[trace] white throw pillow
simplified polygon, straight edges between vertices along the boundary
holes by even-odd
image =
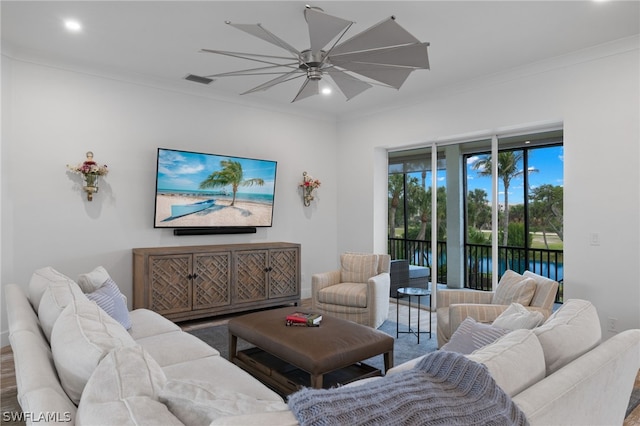
[[[550,316],[541,326],[532,330],[537,336],[543,348],[546,362],[547,375],[551,374],[598,345],[601,340],[601,327],[596,309],[589,301],[577,299],[571,299],[564,302],[563,306]]]
[[[67,305],[56,321],[51,334],[51,346],[54,362],[62,385],[70,399],[76,404],[80,401],[80,397],[89,378],[103,357],[114,348],[125,346],[135,346],[135,342],[124,328],[94,303],[87,301],[73,301]]]
[[[345,253],[341,255],[341,283],[367,283],[368,279],[377,275],[378,265],[379,260],[377,254]]]
[[[60,281],[50,282],[43,294],[40,300],[38,311],[38,318],[42,329],[48,341],[51,342],[51,332],[56,321],[66,306],[73,301],[80,301],[78,300],[89,301],[76,283],[70,280],[62,280]]]
[[[101,265],[88,273],[79,275],[78,280],[78,284],[89,300],[96,302],[101,308],[122,325],[125,329],[129,330],[132,326],[131,321],[124,297],[117,285]]]
[[[157,400],[159,393],[166,382],[166,377],[161,368],[149,354],[140,346],[115,348],[105,356],[96,368],[87,383],[79,404],[76,420],[77,424],[150,425],[177,425],[182,423],[170,413],[166,406]]]
[[[78,284],[84,293],[90,293],[95,291],[103,285],[110,277],[110,276],[104,267],[98,266],[91,272],[79,275],[77,280]]]
[[[478,322],[471,317],[467,317],[460,325],[453,334],[448,342],[440,348],[441,350],[461,353],[462,354],[469,354],[478,349],[492,343],[499,338],[506,334],[510,331],[487,324]]]
[[[281,401],[261,400],[242,393],[227,390],[218,385],[204,381],[174,380],[169,380],[160,393],[159,400],[167,405],[170,411],[186,425],[203,425],[208,424],[217,419],[232,416],[270,412],[288,411],[288,405]]]
[[[534,279],[525,277],[511,270],[507,270],[500,279],[492,300],[492,304],[501,305],[509,305],[512,303],[519,303],[528,307],[533,297],[536,289],[536,283]]]
[[[495,327],[512,330],[521,329],[532,329],[541,324],[544,320],[544,316],[541,312],[535,311],[530,311],[522,305],[518,303],[512,303],[505,311],[496,318],[492,324]]]
[[[36,313],[38,311],[40,302],[43,294],[51,282],[61,282],[74,281],[70,278],[50,267],[45,267],[35,271],[32,275],[29,285],[29,299]]]
[[[498,385],[510,396],[514,396],[539,381],[545,377],[545,364],[544,355],[540,343],[532,331],[522,329],[513,331],[493,343],[482,348],[466,356],[470,359],[485,365]]]

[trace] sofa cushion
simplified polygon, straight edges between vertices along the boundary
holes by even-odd
[[[469,354],[476,350],[489,344],[508,333],[510,330],[494,327],[489,324],[480,323],[471,317],[467,317],[460,325],[453,334],[448,342],[440,348],[442,350],[456,352],[464,354]]]
[[[41,296],[38,311],[38,318],[42,329],[49,342],[51,341],[51,332],[56,321],[67,305],[73,301],[88,301],[78,285],[71,280],[51,281]]]
[[[166,378],[161,368],[149,354],[140,346],[115,348],[102,359],[88,381],[79,404],[76,419],[77,424],[150,425],[178,425],[182,423],[170,413],[166,406],[157,400],[159,393],[166,382]]]
[[[551,374],[598,345],[601,340],[601,327],[596,309],[589,301],[577,299],[568,300],[540,326],[533,330],[537,336],[544,351],[547,375]]]
[[[61,282],[74,281],[70,278],[50,267],[45,267],[35,271],[32,275],[29,284],[29,299],[36,313],[38,311],[40,302],[43,294],[51,282]]]
[[[520,304],[518,303],[512,303],[508,308],[493,321],[492,326],[510,330],[523,329],[531,329],[541,324],[544,320],[544,316],[541,312],[535,311],[530,311]]]
[[[211,356],[219,356],[220,352],[195,336],[182,331],[175,331],[171,332],[137,339],[136,343],[140,344],[158,363],[162,367]]]
[[[287,411],[289,407],[282,401],[263,400],[242,393],[228,390],[219,384],[204,381],[184,380],[169,380],[160,392],[159,400],[165,404],[172,413],[186,425],[207,425],[217,419],[232,416],[279,411]]]
[[[336,305],[366,308],[367,306],[367,284],[361,283],[343,282],[343,283],[332,285],[324,288],[318,292],[318,302]]]
[[[128,330],[133,339],[137,340],[142,338],[160,334],[177,331],[181,330],[179,326],[161,315],[153,311],[142,308],[128,312],[133,326]]]
[[[240,393],[254,397],[261,400],[278,401],[283,402],[282,397],[257,380],[247,372],[221,356],[212,356],[163,367],[163,370],[168,380],[178,380],[203,381],[214,383],[218,386],[226,390]]]
[[[521,329],[513,331],[495,341],[495,342],[475,351],[467,356],[468,358],[485,365],[498,385],[510,396],[514,396],[545,377],[545,361],[541,345],[534,333],[530,330]]]
[[[525,306],[528,306],[535,292],[536,286],[536,282],[531,278],[527,278],[511,270],[506,270],[500,280],[493,296],[492,304],[501,305],[509,305],[512,303],[519,303]]]
[[[342,253],[341,258],[341,282],[354,283],[367,283],[369,278],[377,275],[379,258],[377,254]]]
[[[114,348],[125,346],[134,346],[135,342],[124,328],[94,303],[87,301],[72,301],[63,311],[55,323],[51,335],[51,347],[56,368],[62,385],[71,400],[76,404],[80,401],[81,394],[89,378],[103,357]]]

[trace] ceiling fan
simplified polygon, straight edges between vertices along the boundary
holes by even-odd
[[[320,81],[326,76],[330,77],[338,88],[348,100],[370,88],[375,84],[397,89],[401,87],[411,72],[417,69],[429,69],[428,50],[429,43],[421,42],[399,25],[392,16],[341,43],[340,42],[354,22],[326,14],[322,9],[306,5],[304,13],[309,28],[310,48],[300,51],[266,29],[260,24],[236,24],[226,21],[227,24],[279,47],[289,52],[290,56],[274,56],[256,53],[245,53],[206,49],[200,50],[204,52],[240,58],[266,64],[260,67],[204,76],[188,75],[187,80],[208,84],[220,77],[237,76],[276,75],[278,76],[242,93],[242,95],[266,90],[284,82],[300,78],[305,78],[292,103],[320,93]],[[352,75],[352,73],[365,77],[366,81]]]

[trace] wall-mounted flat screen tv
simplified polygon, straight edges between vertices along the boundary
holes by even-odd
[[[277,161],[247,158],[159,148],[157,156],[157,168],[154,228],[223,228],[272,227]]]

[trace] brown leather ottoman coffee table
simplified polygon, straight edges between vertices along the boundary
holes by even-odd
[[[304,386],[320,388],[346,383],[360,378],[381,375],[381,371],[362,363],[363,360],[383,354],[385,372],[393,366],[394,339],[384,332],[348,321],[324,315],[319,327],[285,326],[285,317],[289,314],[298,311],[307,311],[298,307],[287,307],[251,313],[233,318],[228,322],[230,360],[247,371],[266,384],[286,395]],[[257,347],[238,352],[237,347],[238,337]]]

